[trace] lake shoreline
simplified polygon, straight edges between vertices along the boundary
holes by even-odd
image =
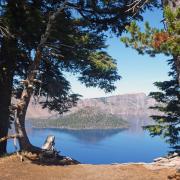
[[[74,128],[60,127],[40,127],[32,126],[33,129],[53,129],[66,130],[70,130],[79,131],[83,130],[81,131],[86,130],[123,130],[121,131],[126,130],[130,129],[129,128],[125,128],[121,127],[123,128],[117,127],[113,127],[115,128],[110,127],[104,128]]]
[[[123,179],[140,180],[140,179],[147,180],[153,179],[156,180],[163,179],[167,179],[171,177],[179,177],[176,168],[172,167],[167,167],[163,166],[159,167],[152,166],[151,163],[137,163],[115,164],[98,165],[88,164],[83,164],[63,166],[52,165],[48,166],[48,165],[44,166],[31,162],[26,162],[28,161],[21,162],[19,158],[15,155],[11,155],[11,156],[0,158],[0,177],[3,177],[4,180],[16,180],[23,179],[30,180],[34,179],[41,180],[47,179],[47,177],[51,177],[53,179],[62,179],[60,180],[74,179],[93,180],[91,179],[108,180],[125,180]]]
[[[116,162],[120,163],[133,162],[152,162],[154,158],[166,155],[170,150],[167,144],[157,137],[152,139],[147,132],[141,131],[136,132],[131,129],[125,129],[120,128],[112,129],[76,129],[52,128],[31,128],[30,125],[27,129],[29,139],[32,144],[36,146],[41,146],[49,135],[55,136],[55,148],[63,154],[78,160],[83,163],[104,164],[108,164]],[[7,150],[9,152],[13,152],[14,148],[12,141],[9,141]],[[88,157],[86,155],[88,151]]]

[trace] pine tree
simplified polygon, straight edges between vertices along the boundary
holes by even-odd
[[[156,82],[154,83],[157,88],[161,91],[157,92],[152,92],[151,91],[150,96],[154,98],[158,103],[159,104],[154,107],[150,107],[158,110],[163,113],[161,114],[163,115],[155,115],[151,116],[155,122],[155,125],[150,125],[145,127],[143,127],[151,133],[149,134],[153,136],[162,135],[165,139],[167,143],[169,143],[171,148],[173,148],[173,151],[180,152],[180,97],[179,86],[177,78],[177,74],[176,74],[174,62],[171,60],[169,60],[169,65],[170,63],[172,71],[168,73],[171,78],[171,80],[162,82]]]
[[[171,72],[168,73],[172,80],[161,82],[155,82],[155,86],[159,88],[160,92],[153,92],[149,95],[156,99],[159,104],[153,108],[158,110],[164,114],[160,115],[155,115],[151,117],[156,121],[154,125],[147,126],[144,128],[148,130],[152,136],[158,135],[162,135],[170,145],[176,151],[180,150],[180,98],[179,77],[179,73],[177,63],[177,58],[180,54],[180,23],[179,19],[180,15],[180,8],[173,12],[172,12],[171,8],[167,6],[164,11],[164,16],[166,23],[166,28],[164,29],[151,28],[147,22],[145,25],[145,29],[143,33],[134,21],[131,25],[127,27],[127,31],[130,33],[130,37],[125,37],[121,38],[122,42],[127,46],[129,46],[137,50],[139,54],[148,54],[153,57],[157,54],[163,53],[168,56],[173,56],[168,62],[171,67]]]

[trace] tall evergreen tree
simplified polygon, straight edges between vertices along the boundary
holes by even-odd
[[[143,33],[134,21],[131,25],[127,27],[128,32],[130,33],[131,37],[124,37],[120,39],[124,42],[126,46],[129,46],[135,49],[141,54],[149,54],[150,56],[154,56],[160,53],[173,57],[169,61],[172,70],[169,74],[172,79],[168,81],[160,82],[156,82],[155,84],[162,92],[156,92],[150,93],[150,96],[154,97],[160,104],[154,107],[154,109],[158,109],[159,111],[163,112],[163,115],[157,116],[152,116],[156,123],[157,124],[149,126],[145,127],[147,128],[152,136],[157,135],[162,135],[166,140],[176,151],[180,150],[179,146],[180,140],[180,94],[179,77],[179,73],[177,61],[180,54],[180,45],[179,47],[180,39],[180,23],[179,19],[180,15],[180,8],[174,11],[168,5],[164,10],[164,16],[166,23],[166,28],[164,29],[151,28],[147,22],[145,25],[145,29]]]
[[[165,138],[166,142],[170,144],[171,148],[173,148],[173,151],[179,152],[180,154],[180,95],[177,74],[175,70],[174,60],[173,62],[172,59],[168,61],[171,66],[172,71],[168,73],[171,78],[171,80],[162,82],[155,82],[155,86],[159,88],[160,92],[152,92],[151,91],[150,96],[154,98],[158,103],[155,107],[150,107],[158,110],[163,113],[161,114],[163,115],[154,115],[151,117],[155,120],[155,125],[150,125],[145,127],[150,133],[150,135],[154,136],[161,135]]]

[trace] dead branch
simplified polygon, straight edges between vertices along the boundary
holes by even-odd
[[[148,3],[149,0],[134,0],[136,1],[131,2],[133,3],[127,4],[128,9],[125,11],[128,12],[132,11],[133,12],[133,16],[135,16],[137,14],[138,10],[142,8],[146,3]]]
[[[42,82],[42,81],[37,79],[33,79],[34,84],[35,83],[37,83],[41,84]]]
[[[29,84],[29,81],[27,80],[23,80],[19,82],[22,84],[27,85]]]
[[[0,142],[7,141],[5,140],[11,139],[15,139],[19,137],[22,137],[18,134],[14,134],[12,135],[6,136],[0,139]]]
[[[18,137],[22,137],[18,134],[15,134],[11,135],[4,137],[0,139],[0,143],[6,140],[10,139],[14,139],[14,145],[16,152],[17,156],[19,157],[21,162],[23,161],[23,156],[18,152],[17,143],[16,145],[16,140]]]
[[[0,35],[2,35],[4,37],[11,38],[9,37],[13,38],[14,37],[10,32],[8,27],[4,21],[3,18],[0,18]]]

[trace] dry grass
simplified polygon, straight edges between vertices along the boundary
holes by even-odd
[[[31,161],[27,161],[21,162],[16,155],[11,155],[11,156],[0,158],[0,180],[167,180],[169,175],[175,180],[174,176],[175,172],[175,169],[155,169],[153,170],[145,167],[145,166],[136,164],[122,165],[123,164],[109,165],[89,165],[85,164],[73,165],[64,166],[56,165],[41,165],[34,163]]]

